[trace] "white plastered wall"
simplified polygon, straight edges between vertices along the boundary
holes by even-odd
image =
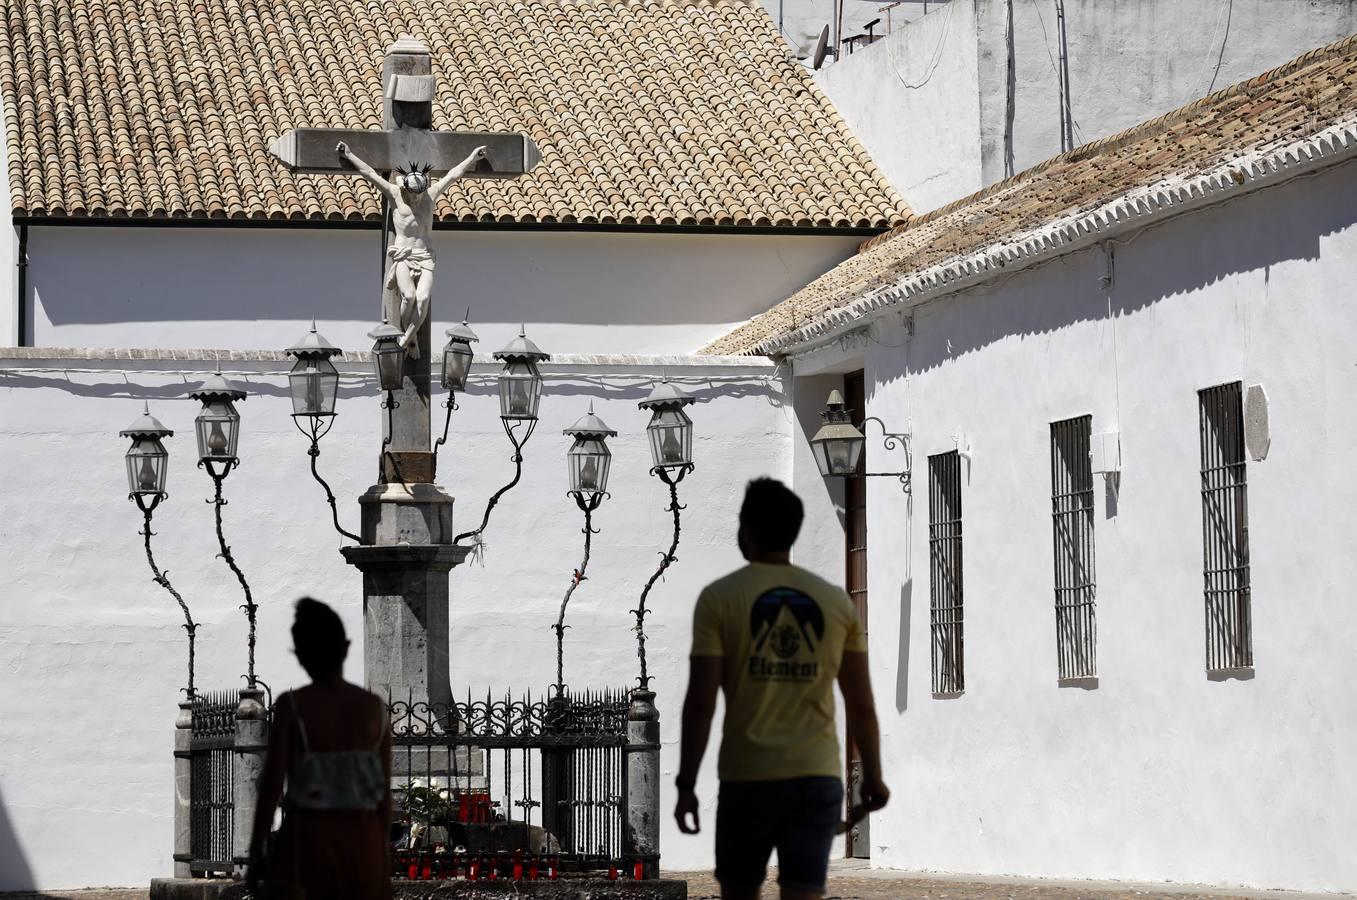
[[[953,0],[817,74],[817,81],[915,213],[928,212],[1061,153],[1058,65],[1061,57],[1054,0]],[[1357,6],[1347,0],[1138,0],[1134,2],[1067,2],[1065,8],[1071,110],[1076,146],[1114,134],[1286,62],[1303,53],[1357,31]],[[1008,122],[1010,49],[1006,20],[1012,8],[1012,123]],[[1009,151],[1014,159],[1011,171],[1004,166]]]
[[[815,74],[816,80],[887,177],[916,212],[926,212],[978,190],[982,182],[981,112],[977,70],[976,10],[972,0],[955,0]]]
[[[197,408],[182,392],[211,371],[211,363],[11,359],[0,365],[0,469],[11,477],[11,489],[0,495],[0,561],[6,574],[5,613],[0,628],[0,722],[0,888],[138,885],[171,872],[173,720],[187,652],[180,614],[170,595],[151,582],[139,535],[142,515],[126,498],[122,430],[150,399],[151,412],[171,428],[169,498],[154,514],[156,557],[199,619],[198,682],[201,689],[238,687],[245,660],[245,623],[238,586],[216,553],[207,476],[193,465],[192,421]],[[683,532],[678,561],[651,593],[649,660],[662,720],[662,848],[667,868],[710,866],[711,837],[681,838],[670,819],[692,606],[700,586],[740,564],[734,528],[745,481],[759,475],[790,478],[792,420],[780,372],[763,360],[670,359],[549,363],[540,425],[525,450],[524,481],[501,500],[489,524],[484,565],[469,563],[451,572],[451,674],[455,692],[543,691],[554,678],[554,638],[549,628],[581,552],[581,515],[565,494],[568,439],[560,434],[594,403],[597,413],[616,430],[609,498],[598,512],[589,575],[571,599],[565,675],[574,687],[624,687],[637,671],[631,609],[671,536],[666,487],[648,474],[647,415],[636,407],[661,369],[701,399],[693,409],[696,470],[682,484]],[[246,382],[252,394],[242,403],[241,467],[226,480],[225,534],[260,606],[258,673],[276,692],[304,682],[287,635],[293,600],[307,592],[336,605],[354,642],[347,674],[362,678],[361,575],[342,561],[321,488],[308,476],[307,441],[292,428],[283,363],[226,363],[226,374]],[[479,363],[440,457],[440,480],[456,498],[455,522],[471,528],[490,494],[513,474],[493,392],[494,365]],[[366,370],[345,366],[337,424],[321,444],[320,469],[338,494],[341,523],[357,529],[357,497],[376,475],[382,411]],[[714,745],[700,783],[704,822],[714,822]]]
[[[367,334],[378,320],[381,250],[377,231],[257,228],[32,226],[29,239],[34,346],[254,349],[287,346],[317,317],[321,333],[338,346],[364,350],[372,344]],[[457,230],[436,232],[435,339],[470,306],[472,323],[486,352],[507,344],[523,320],[532,323],[530,336],[546,351],[632,354],[690,352],[781,300],[854,252],[862,236],[825,236]]]
[[[866,349],[870,412],[893,426],[913,422],[915,487],[912,502],[881,478],[869,494],[871,648],[888,781],[898,800],[873,820],[873,865],[912,870],[1207,883],[1317,890],[1357,890],[1357,774],[1348,761],[1357,733],[1354,579],[1351,515],[1357,495],[1350,457],[1357,433],[1350,407],[1357,388],[1357,316],[1347,299],[1357,271],[1357,167],[1351,164],[1171,221],[1117,244],[1110,292],[1105,247],[1094,247],[914,309],[912,335],[899,323],[877,327]],[[1205,674],[1197,390],[1231,380],[1264,384],[1271,401],[1271,452],[1247,468],[1256,678],[1217,681]],[[1049,422],[1091,413],[1094,432],[1120,430],[1124,468],[1115,497],[1096,479],[1095,516],[1099,682],[1094,690],[1057,686],[1051,552]],[[927,457],[956,448],[958,435],[974,452],[963,473],[966,692],[957,699],[934,699],[930,689]]]

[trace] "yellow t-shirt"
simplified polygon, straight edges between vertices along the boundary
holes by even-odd
[[[752,563],[705,587],[698,600],[694,616],[692,656],[724,658],[725,717],[718,769],[722,781],[758,781],[814,776],[842,777],[833,691],[844,651],[866,652],[866,642],[861,623],[845,590],[793,565]]]

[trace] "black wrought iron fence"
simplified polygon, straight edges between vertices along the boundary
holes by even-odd
[[[190,751],[191,769],[190,793],[191,873],[196,876],[219,874],[228,875],[232,872],[234,803],[233,798],[235,754],[235,713],[239,700],[235,691],[197,693],[192,702]]]
[[[625,859],[623,824],[627,793],[625,751],[629,702],[627,691],[603,691],[516,700],[510,697],[441,704],[394,702],[388,705],[393,729],[393,794],[400,821],[393,823],[393,858],[396,876],[411,878],[529,879],[600,873],[630,877],[651,859]]]

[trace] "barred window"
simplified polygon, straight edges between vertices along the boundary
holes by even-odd
[[[1055,607],[1058,671],[1060,679],[1091,678],[1096,676],[1096,633],[1093,476],[1090,453],[1091,415],[1051,423],[1051,462]]]
[[[1215,671],[1252,667],[1251,608],[1242,384],[1237,381],[1199,391],[1205,621],[1206,670]]]
[[[964,690],[963,591],[962,576],[962,523],[960,457],[956,451],[929,456],[930,615],[932,690],[935,695],[957,694]]]

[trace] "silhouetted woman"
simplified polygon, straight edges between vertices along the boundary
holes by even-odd
[[[268,754],[262,775],[251,845],[250,881],[268,897],[303,897],[309,900],[380,900],[391,897],[388,834],[391,815],[390,775],[391,739],[386,707],[376,695],[344,681],[341,669],[349,647],[341,621],[329,606],[309,598],[298,600],[292,632],[295,654],[313,683],[282,695],[275,704]],[[266,840],[280,799],[283,806],[283,825],[266,855]]]

